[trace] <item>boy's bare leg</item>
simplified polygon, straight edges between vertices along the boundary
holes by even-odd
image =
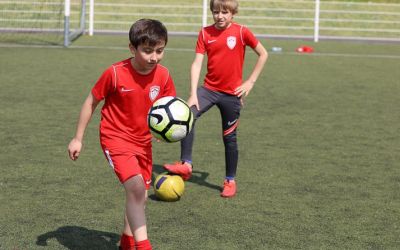
[[[147,192],[145,186],[143,179],[141,175],[138,175],[133,177],[128,180],[123,184],[126,192],[126,215],[125,220],[124,233],[129,235],[133,235],[136,241],[141,241],[147,239],[147,231],[145,213],[145,205]]]
[[[125,212],[124,221],[124,226],[123,233],[127,235],[132,236],[133,234],[130,228],[126,213]]]

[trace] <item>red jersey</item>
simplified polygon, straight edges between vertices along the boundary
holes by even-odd
[[[207,72],[205,79],[204,86],[208,89],[234,95],[234,90],[242,84],[242,75],[245,52],[245,47],[249,46],[254,49],[257,45],[259,41],[255,37],[253,33],[249,29],[242,25],[236,23],[232,23],[229,27],[223,30],[216,29],[214,25],[208,26],[202,29],[199,33],[196,48],[196,53],[207,54],[208,59],[207,66]]]
[[[116,63],[104,71],[92,90],[93,95],[98,101],[106,99],[101,111],[100,134],[101,145],[120,146],[127,143],[136,145],[140,148],[146,148],[151,146],[151,136],[147,122],[147,115],[149,110],[154,102],[161,97],[166,96],[175,96],[176,93],[173,81],[167,69],[163,66],[158,64],[152,72],[146,75],[142,75],[135,71],[131,64],[129,59]]]

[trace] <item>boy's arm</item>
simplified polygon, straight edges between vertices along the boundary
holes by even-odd
[[[82,106],[77,126],[75,135],[73,139],[71,141],[68,147],[69,156],[72,160],[76,160],[79,156],[80,152],[82,148],[82,142],[85,130],[99,102],[93,95],[94,94],[90,93],[84,102]]]
[[[194,106],[198,109],[200,109],[198,102],[197,95],[197,91],[198,83],[200,76],[202,65],[204,57],[204,54],[198,53],[196,53],[196,55],[191,67],[191,77],[190,96],[188,102],[189,107]]]
[[[262,70],[268,58],[268,54],[266,50],[263,45],[259,42],[255,48],[253,49],[258,56],[258,59],[252,72],[247,80],[242,83],[242,85],[237,88],[236,87],[235,93],[238,97],[242,97],[242,96],[246,97],[249,94]]]

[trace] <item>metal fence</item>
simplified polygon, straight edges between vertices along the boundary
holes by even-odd
[[[317,41],[321,39],[342,39],[392,41],[400,42],[400,4],[392,3],[370,3],[309,0],[294,0],[290,1],[280,0],[240,0],[239,13],[233,18],[238,22],[246,25],[260,37],[272,37],[313,39]],[[119,3],[108,1],[92,1],[92,22],[88,21],[93,33],[126,33],[133,20],[144,17],[155,18],[163,21],[172,34],[183,34],[192,35],[196,34],[202,25],[211,24],[212,20],[208,6],[208,0],[179,2],[175,1],[146,1],[146,3]]]
[[[239,13],[235,16],[234,20],[249,27],[258,37],[267,37],[312,39],[316,41],[324,39],[341,39],[391,41],[400,42],[400,3],[345,2],[341,1],[307,0],[239,0]],[[148,0],[144,1],[134,0],[86,0],[85,31],[90,34],[111,33],[126,33],[133,21],[142,18],[151,18],[158,19],[164,23],[171,34],[196,35],[202,26],[212,24],[212,20],[208,5],[209,0]],[[64,0],[0,0],[0,31],[0,35],[16,31],[58,31],[62,34],[62,22],[65,11],[63,7]],[[81,0],[71,0],[70,27],[78,27],[80,20]]]

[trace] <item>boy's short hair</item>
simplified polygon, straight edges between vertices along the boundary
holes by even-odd
[[[232,14],[234,14],[238,13],[238,9],[239,5],[237,0],[210,0],[210,10],[212,11],[217,10],[221,10],[221,9],[225,10],[229,10]]]
[[[166,46],[168,39],[168,33],[166,28],[160,21],[151,19],[140,19],[133,24],[130,29],[129,34],[129,39],[132,46],[136,48],[140,45],[145,44],[151,46],[155,46],[164,41]]]

